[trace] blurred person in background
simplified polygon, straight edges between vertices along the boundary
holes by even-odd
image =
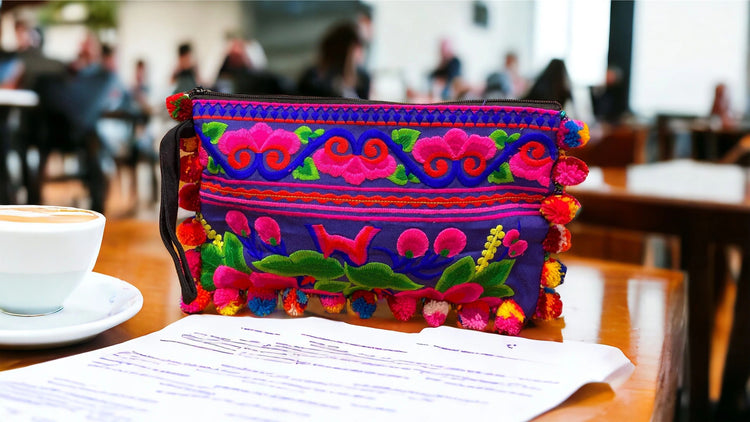
[[[265,69],[267,61],[263,47],[255,40],[247,41],[238,37],[232,37],[229,42],[226,56],[218,73],[216,81],[213,87],[216,91],[228,93],[238,93],[258,95],[268,95],[289,94],[293,93],[292,83],[280,76]]]
[[[443,100],[448,100],[454,98],[454,80],[461,76],[461,61],[455,54],[452,44],[449,39],[441,39],[439,48],[440,60],[438,65],[429,75],[432,97],[438,97]]]
[[[227,52],[223,62],[218,73],[214,88],[218,91],[228,93],[234,93],[239,92],[237,89],[240,84],[242,79],[253,69],[253,64],[247,52],[244,40],[238,37],[233,36],[229,41]]]
[[[528,82],[520,73],[518,69],[518,58],[515,52],[507,52],[504,58],[504,67],[501,71],[490,74],[487,78],[483,95],[484,98],[508,99],[515,98],[520,98],[525,94],[528,87]]]
[[[524,98],[528,100],[546,100],[557,101],[564,108],[570,109],[572,105],[572,88],[571,81],[564,62],[559,59],[552,59],[533,84],[529,91]]]
[[[343,97],[368,99],[370,94],[370,77],[361,66],[364,59],[363,43],[359,29],[355,23],[345,22],[335,25],[327,31],[319,45],[317,64],[304,71],[298,83],[298,92],[303,95],[330,97]]]
[[[178,56],[177,63],[173,72],[170,83],[174,86],[173,93],[186,92],[200,85],[200,80],[198,76],[198,70],[192,54],[192,47],[190,43],[185,42],[178,46]]]
[[[629,113],[626,94],[626,87],[623,81],[622,71],[617,67],[613,65],[609,65],[606,70],[604,83],[599,86],[595,86],[590,88],[592,108],[594,115],[598,121],[602,122],[615,124],[621,122]]]
[[[737,121],[731,109],[731,103],[729,93],[726,84],[720,83],[714,87],[714,96],[711,108],[710,114],[712,126],[716,126],[718,128],[727,129],[737,127]]]

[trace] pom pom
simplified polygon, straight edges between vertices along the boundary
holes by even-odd
[[[194,136],[189,138],[180,138],[180,150],[190,153],[197,151],[198,147],[198,138]]]
[[[580,208],[580,204],[574,197],[564,194],[549,196],[543,200],[540,211],[545,218],[552,224],[568,224],[576,215]]]
[[[375,311],[377,307],[377,298],[375,294],[369,291],[363,290],[358,290],[351,294],[348,303],[348,307],[351,312],[357,314],[362,319],[369,319]]]
[[[291,316],[299,316],[303,315],[308,303],[308,297],[306,293],[296,288],[288,288],[282,291],[282,306],[286,313]]]
[[[539,296],[535,313],[533,317],[534,319],[551,320],[558,318],[562,312],[562,302],[559,294],[552,289],[542,288]]]
[[[585,123],[575,120],[566,120],[560,128],[558,132],[558,146],[563,149],[570,149],[584,146],[589,140],[590,136],[588,127]]]
[[[219,314],[228,316],[235,315],[244,307],[245,301],[240,290],[232,288],[221,288],[215,290],[213,298],[216,309]]]
[[[549,229],[546,237],[543,242],[543,247],[546,252],[553,253],[561,253],[570,249],[571,245],[571,235],[565,226],[558,224],[553,224]]]
[[[413,317],[417,310],[417,298],[405,296],[401,297],[395,296],[387,296],[387,302],[391,311],[396,319],[400,321],[407,321]]]
[[[427,300],[424,305],[422,312],[426,322],[429,326],[434,327],[442,325],[445,321],[450,311],[450,305],[447,301],[433,300]]]
[[[202,168],[199,158],[195,155],[185,155],[180,158],[180,181],[187,183],[195,183],[199,181],[201,176]]]
[[[278,298],[278,294],[276,290],[272,289],[251,287],[247,290],[248,303],[248,307],[253,314],[260,317],[266,316],[274,312],[277,306]]]
[[[500,304],[497,310],[495,320],[495,331],[501,334],[516,336],[520,333],[525,321],[525,315],[521,307],[512,299],[507,299]]]
[[[553,258],[549,258],[543,265],[541,276],[541,285],[544,287],[555,288],[564,282],[564,278],[567,271],[566,266],[559,261]]]
[[[457,309],[457,318],[459,327],[482,331],[486,328],[489,323],[490,317],[490,307],[485,301],[476,301],[471,303],[459,305]]]
[[[199,186],[194,183],[187,183],[180,189],[179,194],[179,207],[189,211],[198,212],[200,209]]]
[[[194,247],[203,244],[206,240],[206,234],[204,229],[200,222],[194,218],[191,218],[180,223],[176,229],[176,235],[181,244],[188,247]]]
[[[346,304],[346,297],[342,295],[339,294],[335,295],[320,295],[319,298],[321,304],[326,313],[336,314],[341,312],[344,308]]]
[[[200,284],[201,283],[196,283],[197,292],[197,296],[191,303],[187,304],[181,300],[180,307],[184,313],[190,314],[202,312],[208,305],[212,299],[212,293],[205,290]],[[192,250],[187,252],[193,252]],[[197,270],[200,271],[200,268]],[[192,266],[191,271],[192,273]]]
[[[201,276],[201,255],[198,249],[192,249],[185,251],[186,260],[190,269],[190,273],[194,280],[199,280]]]
[[[589,169],[585,162],[575,157],[565,157],[558,160],[558,161],[553,169],[553,178],[556,183],[565,186],[571,186],[580,184],[585,180],[589,173]]]
[[[166,107],[170,117],[179,122],[186,121],[192,117],[192,101],[186,93],[176,93],[166,98]]]

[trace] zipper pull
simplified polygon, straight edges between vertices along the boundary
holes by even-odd
[[[212,93],[212,91],[201,86],[199,86],[192,89],[186,93],[187,96],[192,99],[196,96],[203,95],[207,95]]]

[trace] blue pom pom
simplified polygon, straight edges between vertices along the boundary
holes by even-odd
[[[368,301],[363,297],[359,297],[351,302],[351,307],[353,311],[357,313],[360,318],[364,319],[368,319],[372,316],[376,309],[377,305],[376,303],[372,303]]]

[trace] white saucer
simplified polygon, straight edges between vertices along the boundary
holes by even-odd
[[[139,312],[143,304],[143,298],[139,290],[125,281],[98,273],[92,272],[87,276],[66,301],[62,310],[50,315],[31,317],[11,316],[0,312],[0,348],[47,348],[72,344],[86,340],[129,319]]]

